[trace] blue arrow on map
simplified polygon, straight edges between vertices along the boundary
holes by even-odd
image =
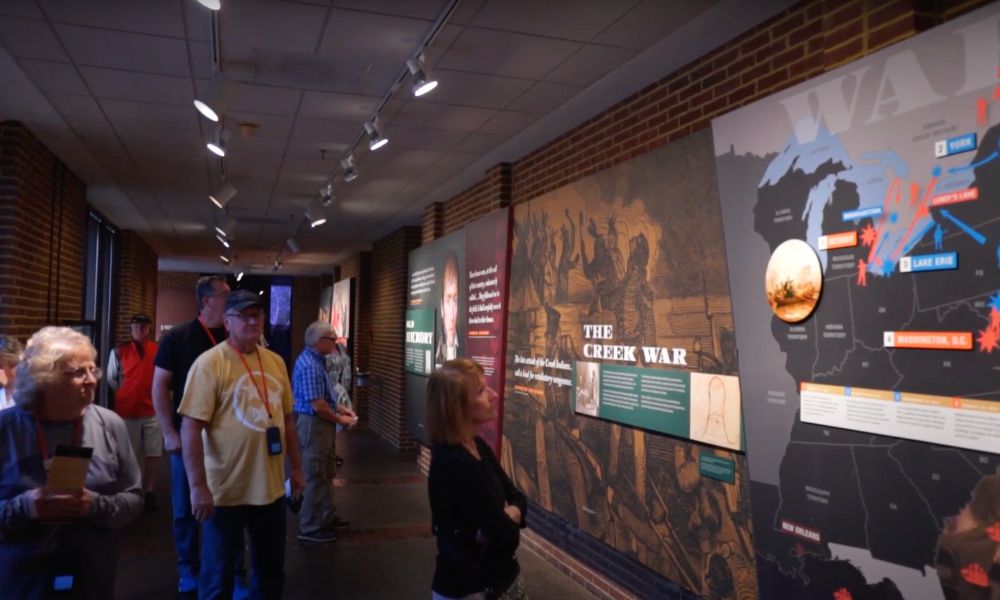
[[[986,241],[985,237],[973,228],[952,215],[950,213],[947,209],[942,209],[938,212],[951,221],[981,245],[984,245]]]

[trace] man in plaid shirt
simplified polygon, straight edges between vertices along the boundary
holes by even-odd
[[[335,516],[332,480],[335,474],[335,455],[334,448],[336,425],[354,426],[357,422],[357,416],[353,411],[340,405],[338,395],[326,371],[326,356],[336,349],[336,337],[329,323],[318,321],[308,327],[305,334],[306,347],[295,363],[292,382],[293,388],[294,410],[297,414],[296,426],[301,442],[306,483],[299,519],[299,539],[319,543],[335,542],[337,538],[335,530],[348,527],[350,523]]]

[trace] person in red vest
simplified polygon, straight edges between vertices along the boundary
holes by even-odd
[[[143,314],[135,314],[130,321],[130,341],[120,345],[112,351],[108,368],[108,383],[115,391],[115,410],[125,421],[133,450],[143,469],[143,486],[146,510],[158,509],[158,500],[153,489],[163,446],[163,438],[155,413],[152,400],[152,389],[154,369],[154,360],[159,345],[150,339],[152,326],[150,318]]]

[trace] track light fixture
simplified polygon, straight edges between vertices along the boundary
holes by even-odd
[[[218,240],[225,248],[229,248],[230,246],[230,241],[228,240],[220,234],[217,234],[216,236]]]
[[[198,112],[211,121],[218,122],[228,111],[238,94],[238,87],[236,82],[218,73],[214,78],[200,98],[196,98],[193,102]]]
[[[419,55],[406,61],[406,66],[410,73],[413,80],[413,92],[414,96],[419,97],[428,93],[437,87],[438,82],[432,78],[428,78],[425,71],[424,62],[422,55]]]
[[[214,11],[217,11],[221,9],[221,0],[196,0],[201,4],[206,7]]]
[[[229,130],[219,128],[216,132],[215,138],[211,141],[207,143],[208,150],[220,157],[226,157],[226,143],[230,136]]]
[[[232,249],[228,248],[222,252],[219,257],[225,265],[231,263],[233,253]]]
[[[297,254],[300,252],[301,248],[299,243],[294,236],[289,238],[288,238],[286,242],[287,246],[292,253]]]
[[[320,191],[320,202],[322,206],[327,207],[331,205],[334,199],[332,191],[332,183],[328,182]]]
[[[210,201],[216,206],[221,209],[225,208],[226,204],[236,195],[237,191],[230,183],[223,183],[216,191],[209,195]]]
[[[239,282],[241,281],[244,276],[244,272],[240,271],[236,276],[236,281]]]
[[[340,164],[343,171],[345,182],[350,182],[358,178],[358,172],[356,168],[353,154],[350,154],[342,160]]]
[[[364,124],[364,128],[369,137],[369,151],[375,151],[387,145],[389,141],[387,137],[384,137],[381,133],[377,123],[377,119],[373,118],[372,120]]]
[[[324,224],[327,220],[325,209],[318,199],[311,203],[306,212],[306,216],[309,222],[310,227],[314,228]],[[289,242],[289,247],[291,248],[291,244]],[[297,252],[297,250],[293,250],[293,252]]]
[[[219,221],[215,226],[215,230],[222,236],[226,237],[227,239],[231,238],[235,230],[236,222],[228,213],[223,212]]]

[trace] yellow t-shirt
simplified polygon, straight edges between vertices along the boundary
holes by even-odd
[[[284,416],[294,410],[291,388],[283,358],[259,345],[255,354],[243,355],[246,365],[240,360],[239,353],[228,343],[221,343],[199,356],[189,371],[183,398],[178,410],[180,414],[204,421],[207,425],[203,433],[204,459],[208,486],[217,506],[256,505],[271,504],[284,494],[284,453],[272,456],[267,453],[266,428],[277,425],[281,432],[282,446],[285,451]],[[267,392],[271,413],[269,417],[257,388],[261,383],[260,364],[267,382]],[[252,370],[255,385],[248,374],[247,365]]]

